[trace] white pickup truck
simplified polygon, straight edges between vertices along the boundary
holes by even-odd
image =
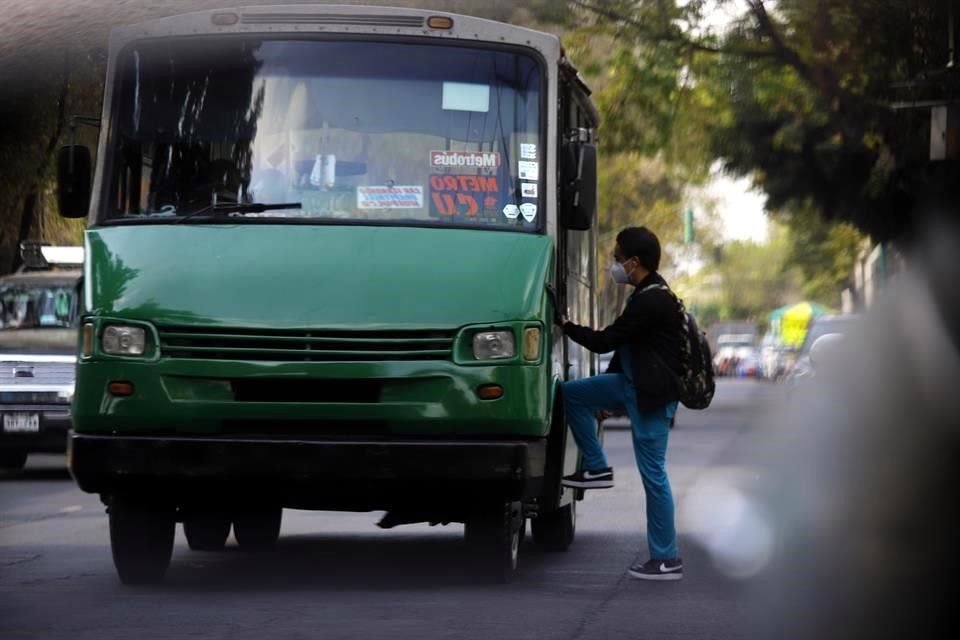
[[[28,244],[23,247],[24,266],[15,273],[0,277],[0,469],[16,470],[23,467],[30,453],[64,453],[70,422],[70,406],[74,389],[80,280],[83,251],[82,247],[57,247]]]

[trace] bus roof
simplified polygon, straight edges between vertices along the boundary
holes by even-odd
[[[561,56],[560,40],[556,35],[476,17],[421,9],[349,5],[298,4],[294,5],[265,5],[201,11],[182,14],[115,28],[111,34],[111,47],[121,47],[132,41],[145,38],[227,34],[247,34],[251,35],[328,33],[388,36],[423,36],[479,42],[494,42],[531,47],[541,52],[548,61],[557,62]],[[435,29],[428,26],[429,17],[448,17],[454,22],[452,29]]]

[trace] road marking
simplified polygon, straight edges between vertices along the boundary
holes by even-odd
[[[82,511],[83,507],[79,505],[73,505],[60,509],[59,513],[67,514]]]

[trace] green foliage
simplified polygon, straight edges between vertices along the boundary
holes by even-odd
[[[834,308],[840,308],[840,294],[842,290],[852,285],[853,270],[858,254],[864,243],[864,235],[849,223],[833,223],[825,221],[808,205],[775,215],[786,225],[789,244],[787,259],[789,266],[797,270],[802,280],[801,291],[805,299]]]
[[[662,264],[663,269],[668,270],[675,264],[669,248],[680,244],[683,237],[683,210],[684,202],[683,185],[670,175],[663,160],[641,156],[638,152],[601,155],[599,171],[599,204],[598,249],[601,267],[611,262],[617,233],[627,226],[646,226],[655,232],[666,249]],[[601,274],[599,303],[602,321],[612,320],[619,311],[624,301],[625,289],[613,284],[605,274]]]
[[[890,100],[937,97],[937,75],[925,84],[911,83],[922,73],[941,68],[946,64],[946,5],[938,0],[853,0],[839,4],[827,0],[719,1],[725,11],[741,10],[740,16],[724,34],[708,27],[705,1],[678,2],[659,0],[602,1],[574,0],[570,3],[587,17],[574,35],[575,51],[587,56],[586,71],[596,77],[597,100],[605,117],[603,133],[605,148],[657,156],[681,183],[702,181],[711,162],[718,157],[732,174],[750,176],[768,196],[767,206],[781,224],[768,246],[731,243],[698,274],[680,283],[700,312],[714,318],[758,317],[783,302],[806,298],[837,308],[866,232],[878,239],[894,238],[905,231],[926,164],[929,117],[910,110],[905,117],[889,109]],[[910,87],[911,96],[897,95],[897,86]],[[704,241],[702,256],[716,257]]]
[[[690,2],[681,8],[671,0],[641,0],[634,2],[571,2],[580,26],[564,34],[564,42],[569,55],[580,68],[594,92],[594,99],[603,118],[602,140],[605,153],[629,152],[661,157],[680,181],[703,182],[713,159],[710,155],[710,129],[726,119],[725,107],[702,77],[713,72],[709,65],[700,66],[698,53],[687,46],[677,26],[696,21],[702,2]],[[628,20],[609,20],[616,15],[630,16]]]
[[[887,106],[896,96],[895,87],[912,82],[919,74],[946,68],[946,3],[931,0],[856,0],[840,3],[817,0],[778,0],[775,12],[768,13],[762,0],[748,0],[749,11],[737,29],[728,36],[717,64],[721,71],[717,91],[729,94],[733,118],[729,127],[715,132],[713,150],[736,173],[757,175],[759,184],[769,195],[772,208],[813,205],[825,218],[850,222],[881,240],[902,234],[909,227],[913,199],[920,190],[927,162],[929,116],[919,117],[913,112],[898,115]],[[745,49],[757,54],[744,55]]]
[[[822,219],[812,207],[777,212],[772,215],[769,240],[762,244],[739,241],[718,245],[704,269],[679,281],[676,286],[702,324],[707,325],[711,322],[744,319],[762,321],[770,311],[785,304],[806,300],[836,309],[840,308],[842,290],[850,286],[855,262],[865,240],[864,234],[848,223],[829,222]]]
[[[617,232],[626,226],[645,225],[657,233],[664,248],[663,271],[670,273],[678,264],[678,250],[683,242],[683,213],[688,201],[688,186],[706,179],[710,163],[709,138],[702,123],[715,119],[719,111],[712,95],[696,82],[689,65],[692,57],[677,42],[669,39],[647,40],[642,36],[654,30],[674,30],[673,23],[686,15],[674,2],[645,1],[624,3],[604,2],[603,6],[615,11],[636,10],[636,20],[630,24],[612,24],[605,17],[581,6],[573,6],[571,23],[578,25],[563,34],[565,49],[591,88],[602,118],[599,196],[599,250],[602,267],[609,263]],[[601,274],[599,303],[601,323],[612,321],[623,305],[626,289],[613,285],[606,274]],[[710,230],[712,211],[698,211],[697,244],[705,251],[715,235]]]
[[[851,0],[840,3],[824,0],[719,0],[726,11],[742,8],[740,19],[723,35],[708,27],[705,1],[636,0],[615,2],[574,0],[570,4],[588,13],[613,42],[615,86],[610,95],[600,96],[607,113],[628,123],[610,132],[614,146],[662,153],[670,161],[691,169],[716,156],[734,173],[754,176],[775,210],[812,203],[824,218],[849,222],[878,239],[894,238],[908,231],[918,195],[954,177],[946,173],[930,178],[928,157],[929,110],[892,111],[890,103],[945,99],[955,94],[956,72],[947,70],[949,2],[941,0]]]
[[[721,312],[728,318],[757,319],[762,317],[773,308],[782,304],[788,300],[790,285],[790,275],[787,268],[787,243],[782,239],[776,239],[766,244],[738,241],[724,246],[724,258],[717,267],[722,278],[724,294],[724,305]]]

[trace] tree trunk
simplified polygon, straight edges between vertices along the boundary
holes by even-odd
[[[46,175],[51,162],[55,154],[66,123],[66,104],[69,88],[70,73],[68,64],[65,62],[64,74],[57,102],[57,115],[55,127],[50,136],[39,163],[36,172],[23,200],[19,230],[13,256],[11,271],[18,269],[22,264],[22,259],[19,248],[22,243],[30,239],[31,231],[36,223],[40,201]]]

